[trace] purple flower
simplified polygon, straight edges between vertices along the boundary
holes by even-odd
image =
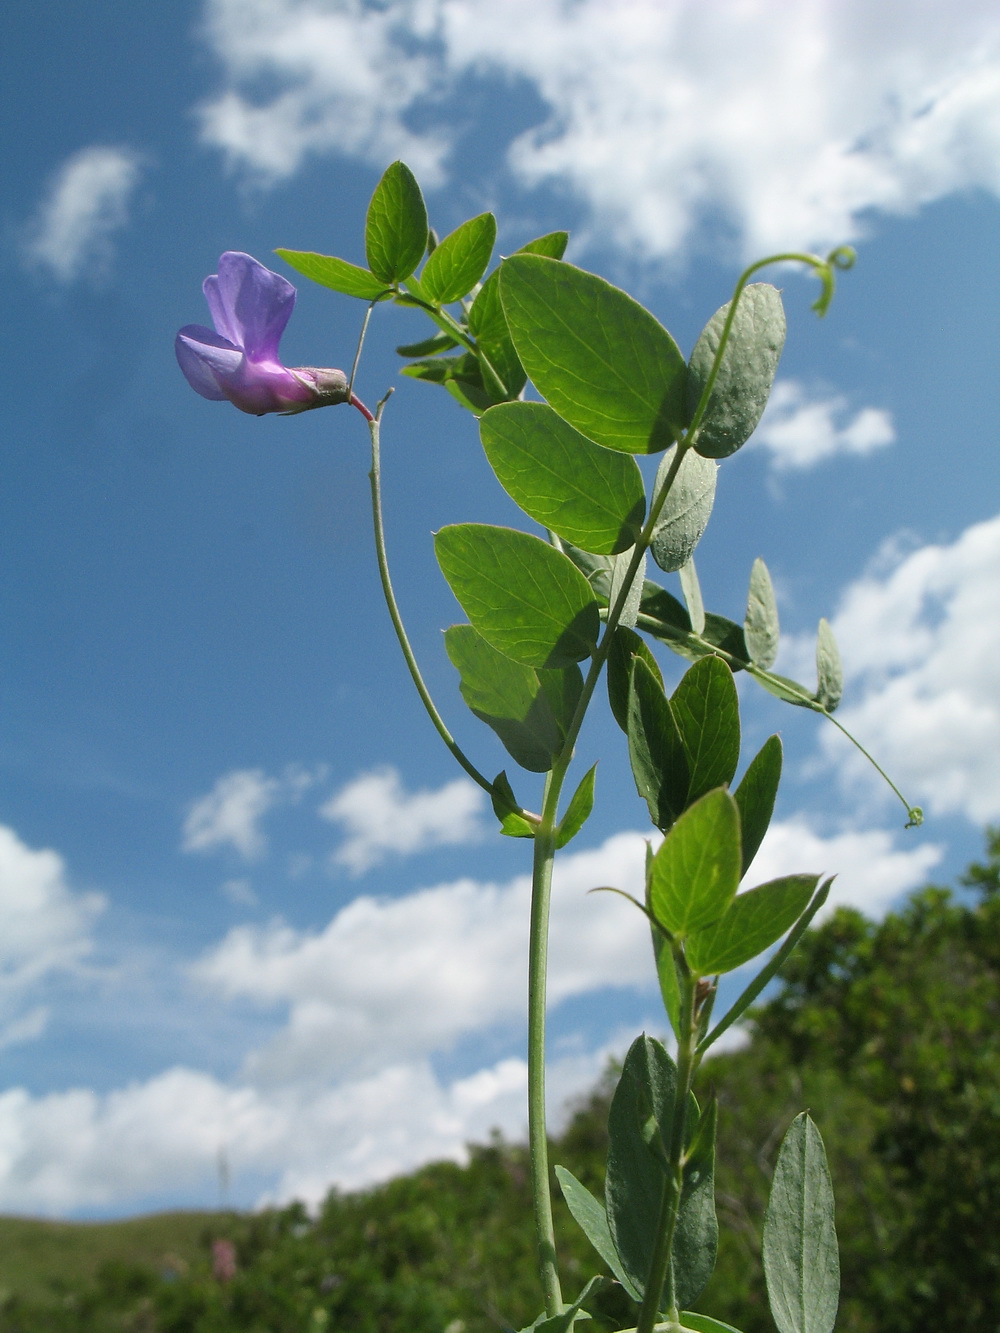
[[[231,401],[239,409],[250,414],[295,413],[324,405],[349,401],[346,376],[340,370],[309,367],[286,368],[279,359],[278,345],[296,299],[296,290],[286,279],[272,272],[246,253],[229,251],[220,256],[217,274],[206,277],[203,288],[216,330],[197,325],[184,326],[176,336],[175,349],[178,363],[192,388],[207,399]]]

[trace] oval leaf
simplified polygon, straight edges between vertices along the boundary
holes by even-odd
[[[705,457],[722,458],[734,453],[753,433],[766,406],[785,339],[785,319],[780,293],[770,283],[749,285],[742,292],[717,377],[697,434],[695,449]],[[689,420],[693,417],[707,384],[730,304],[725,305],[713,316],[697,341],[690,362],[687,395]]]
[[[470,307],[468,319],[470,332],[475,337],[480,358],[485,358],[498,381],[505,389],[507,398],[514,400],[524,387],[527,377],[511,339],[500,298],[500,270],[497,269],[487,277]]]
[[[818,685],[816,698],[818,703],[828,712],[833,712],[841,701],[843,690],[843,673],[839,651],[831,627],[824,617],[819,623],[816,651]]]
[[[597,765],[595,764],[584,776],[577,788],[556,830],[556,850],[561,849],[577,835],[591,814],[593,807]]]
[[[719,657],[707,656],[688,669],[671,698],[671,707],[687,755],[689,774],[687,801],[691,803],[714,788],[729,785],[739,763],[740,725],[738,698],[732,672]]]
[[[658,680],[658,668],[653,671],[641,655],[631,660],[627,718],[627,728],[630,762],[639,795],[646,800],[652,823],[663,831],[669,828],[685,808],[688,788],[688,772],[686,754],[670,705]]]
[[[634,1301],[641,1301],[641,1294],[631,1282],[620,1261],[609,1229],[605,1207],[596,1197],[564,1167],[556,1165],[554,1170],[565,1200],[572,1215],[587,1236],[594,1248]]]
[[[735,802],[726,790],[718,789],[704,796],[679,817],[653,858],[650,885],[650,906],[657,920],[675,936],[684,936],[713,922],[725,912],[735,896],[741,869],[739,817]]]
[[[375,189],[367,212],[365,241],[368,264],[375,277],[384,283],[395,284],[411,276],[422,258],[428,242],[428,222],[426,209],[419,185],[409,168],[398,160],[387,168]]]
[[[520,254],[508,258],[501,267],[500,291],[510,332],[519,357],[532,381],[558,414],[588,438],[608,448],[635,454],[658,452],[675,440],[683,426],[686,367],[673,339],[648,311],[619,289],[588,272],[540,255]]]
[[[470,621],[488,643],[513,660],[534,667],[559,668],[569,666],[589,656],[596,645],[600,625],[598,605],[588,581],[565,555],[538,538],[507,528],[476,524],[461,524],[444,528],[435,536],[435,550],[441,570]]]
[[[656,563],[666,572],[678,571],[688,562],[709,521],[715,497],[718,464],[690,450],[683,459],[660,513],[652,535],[651,550]],[[675,446],[662,459],[657,472],[656,487],[661,485],[673,462]]]
[[[804,1111],[793,1121],[783,1141],[776,1164],[764,1223],[762,1253],[770,1309],[779,1333],[832,1333],[838,1307],[840,1275],[831,1179],[821,1136],[811,1118]]]
[[[607,658],[607,685],[611,709],[616,721],[623,731],[628,731],[628,700],[633,656],[641,656],[651,672],[658,687],[663,693],[663,680],[657,663],[645,641],[630,628],[619,625],[615,632]]]
[[[516,762],[530,771],[544,772],[551,768],[554,757],[562,749],[567,729],[582,690],[582,677],[577,667],[556,671],[542,671],[514,661],[494,648],[470,625],[456,625],[445,631],[446,652],[460,674],[462,697],[472,712],[493,729]]]
[[[336,257],[277,248],[276,253],[295,270],[313,281],[339,292],[371,302],[386,293],[386,284],[378,279],[368,270]]]
[[[514,402],[499,405],[486,412],[480,422],[481,439],[488,459],[505,490],[530,517],[581,549],[601,554],[618,553],[632,546],[639,535],[645,512],[645,494],[641,475],[634,459],[597,446],[560,418],[546,403]]]
[[[777,606],[772,583],[766,564],[759,556],[752,566],[744,625],[744,636],[751,659],[754,664],[766,670],[772,666],[777,656],[780,632]]]
[[[808,905],[819,878],[815,875],[795,875],[774,880],[738,895],[723,916],[707,927],[692,933],[687,940],[686,955],[691,970],[700,976],[710,976],[735,970],[771,946],[791,927]]]
[[[441,241],[429,256],[420,276],[421,287],[430,300],[439,304],[448,304],[458,300],[469,292],[481,278],[488,264],[496,238],[496,220],[492,213],[487,212],[466,221]]]
[[[617,624],[632,629],[636,624],[645,582],[646,560],[646,552],[643,551],[629,582],[627,591],[619,613]],[[634,546],[616,555],[609,594],[609,608],[613,609],[617,606],[628,576],[634,553]]]
[[[780,738],[773,734],[765,743],[748,767],[733,795],[740,812],[742,854],[742,874],[746,874],[759,848],[771,820],[782,769],[783,752]]]

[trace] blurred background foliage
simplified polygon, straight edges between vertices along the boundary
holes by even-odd
[[[760,1234],[770,1171],[784,1130],[798,1110],[809,1108],[824,1135],[837,1194],[844,1291],[837,1327],[847,1333],[1000,1331],[1000,894],[1000,828],[988,831],[985,858],[969,867],[956,889],[928,885],[878,923],[844,907],[806,936],[773,995],[753,1013],[744,1045],[706,1062],[701,1082],[715,1086],[721,1109],[717,1183],[722,1236],[718,1267],[699,1307],[749,1333],[771,1329],[759,1264]],[[74,1224],[0,1218],[0,1333],[485,1333],[530,1323],[538,1306],[525,1149],[498,1139],[471,1149],[468,1166],[439,1163],[359,1194],[332,1193],[316,1218],[297,1205],[253,1214],[178,1214],[107,1224]],[[553,1161],[565,1164],[594,1190],[602,1188],[607,1109],[616,1074],[611,1069],[553,1146]],[[599,1270],[599,1262],[562,1208],[559,1235],[568,1287]],[[594,1332],[631,1322],[631,1304],[614,1288],[592,1305]],[[235,1272],[220,1258],[220,1240],[235,1247]]]

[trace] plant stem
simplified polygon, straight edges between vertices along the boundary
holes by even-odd
[[[648,547],[654,525],[686,452],[683,442],[678,445],[673,465],[653,505],[636,546],[619,597],[609,611],[605,632],[593,655],[577,707],[562,748],[546,778],[541,817],[535,834],[529,943],[528,1020],[528,1092],[530,1165],[533,1205],[541,1276],[548,1317],[562,1312],[562,1301],[556,1259],[548,1154],[545,1099],[545,1047],[546,1035],[548,920],[559,800],[582,723],[610,648],[611,641],[644,550]]]
[[[418,666],[402,621],[390,578],[386,550],[381,495],[380,451],[380,425],[381,405],[373,416],[357,399],[352,397],[352,402],[367,418],[371,439],[372,466],[369,474],[374,532],[378,566],[382,589],[389,612],[406,664],[419,696],[432,722],[445,744],[468,775],[489,794],[493,794],[493,785],[467,757],[446,726],[431,697]]]
[[[676,1092],[672,1118],[668,1168],[663,1192],[652,1261],[635,1333],[651,1333],[658,1321],[661,1305],[661,1296],[665,1296],[668,1320],[678,1320],[678,1314],[672,1267],[670,1262],[683,1188],[684,1157],[687,1109],[696,1062],[694,1023],[694,980],[687,971],[685,963],[681,996],[680,1033],[678,1043]]]
[[[539,1265],[547,1315],[551,1317],[562,1312],[562,1299],[556,1256],[549,1168],[545,1097],[545,1070],[548,928],[555,843],[555,818],[568,760],[560,769],[553,768],[546,777],[541,820],[535,835],[529,934],[528,985],[528,1113],[531,1186]]]

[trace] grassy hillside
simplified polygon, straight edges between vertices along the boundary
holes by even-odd
[[[11,1295],[34,1301],[50,1299],[91,1283],[109,1263],[146,1268],[170,1281],[169,1273],[181,1278],[205,1257],[207,1240],[213,1235],[228,1234],[237,1218],[234,1214],[190,1211],[165,1213],[105,1223],[74,1223],[0,1216],[0,1299],[6,1302]]]

